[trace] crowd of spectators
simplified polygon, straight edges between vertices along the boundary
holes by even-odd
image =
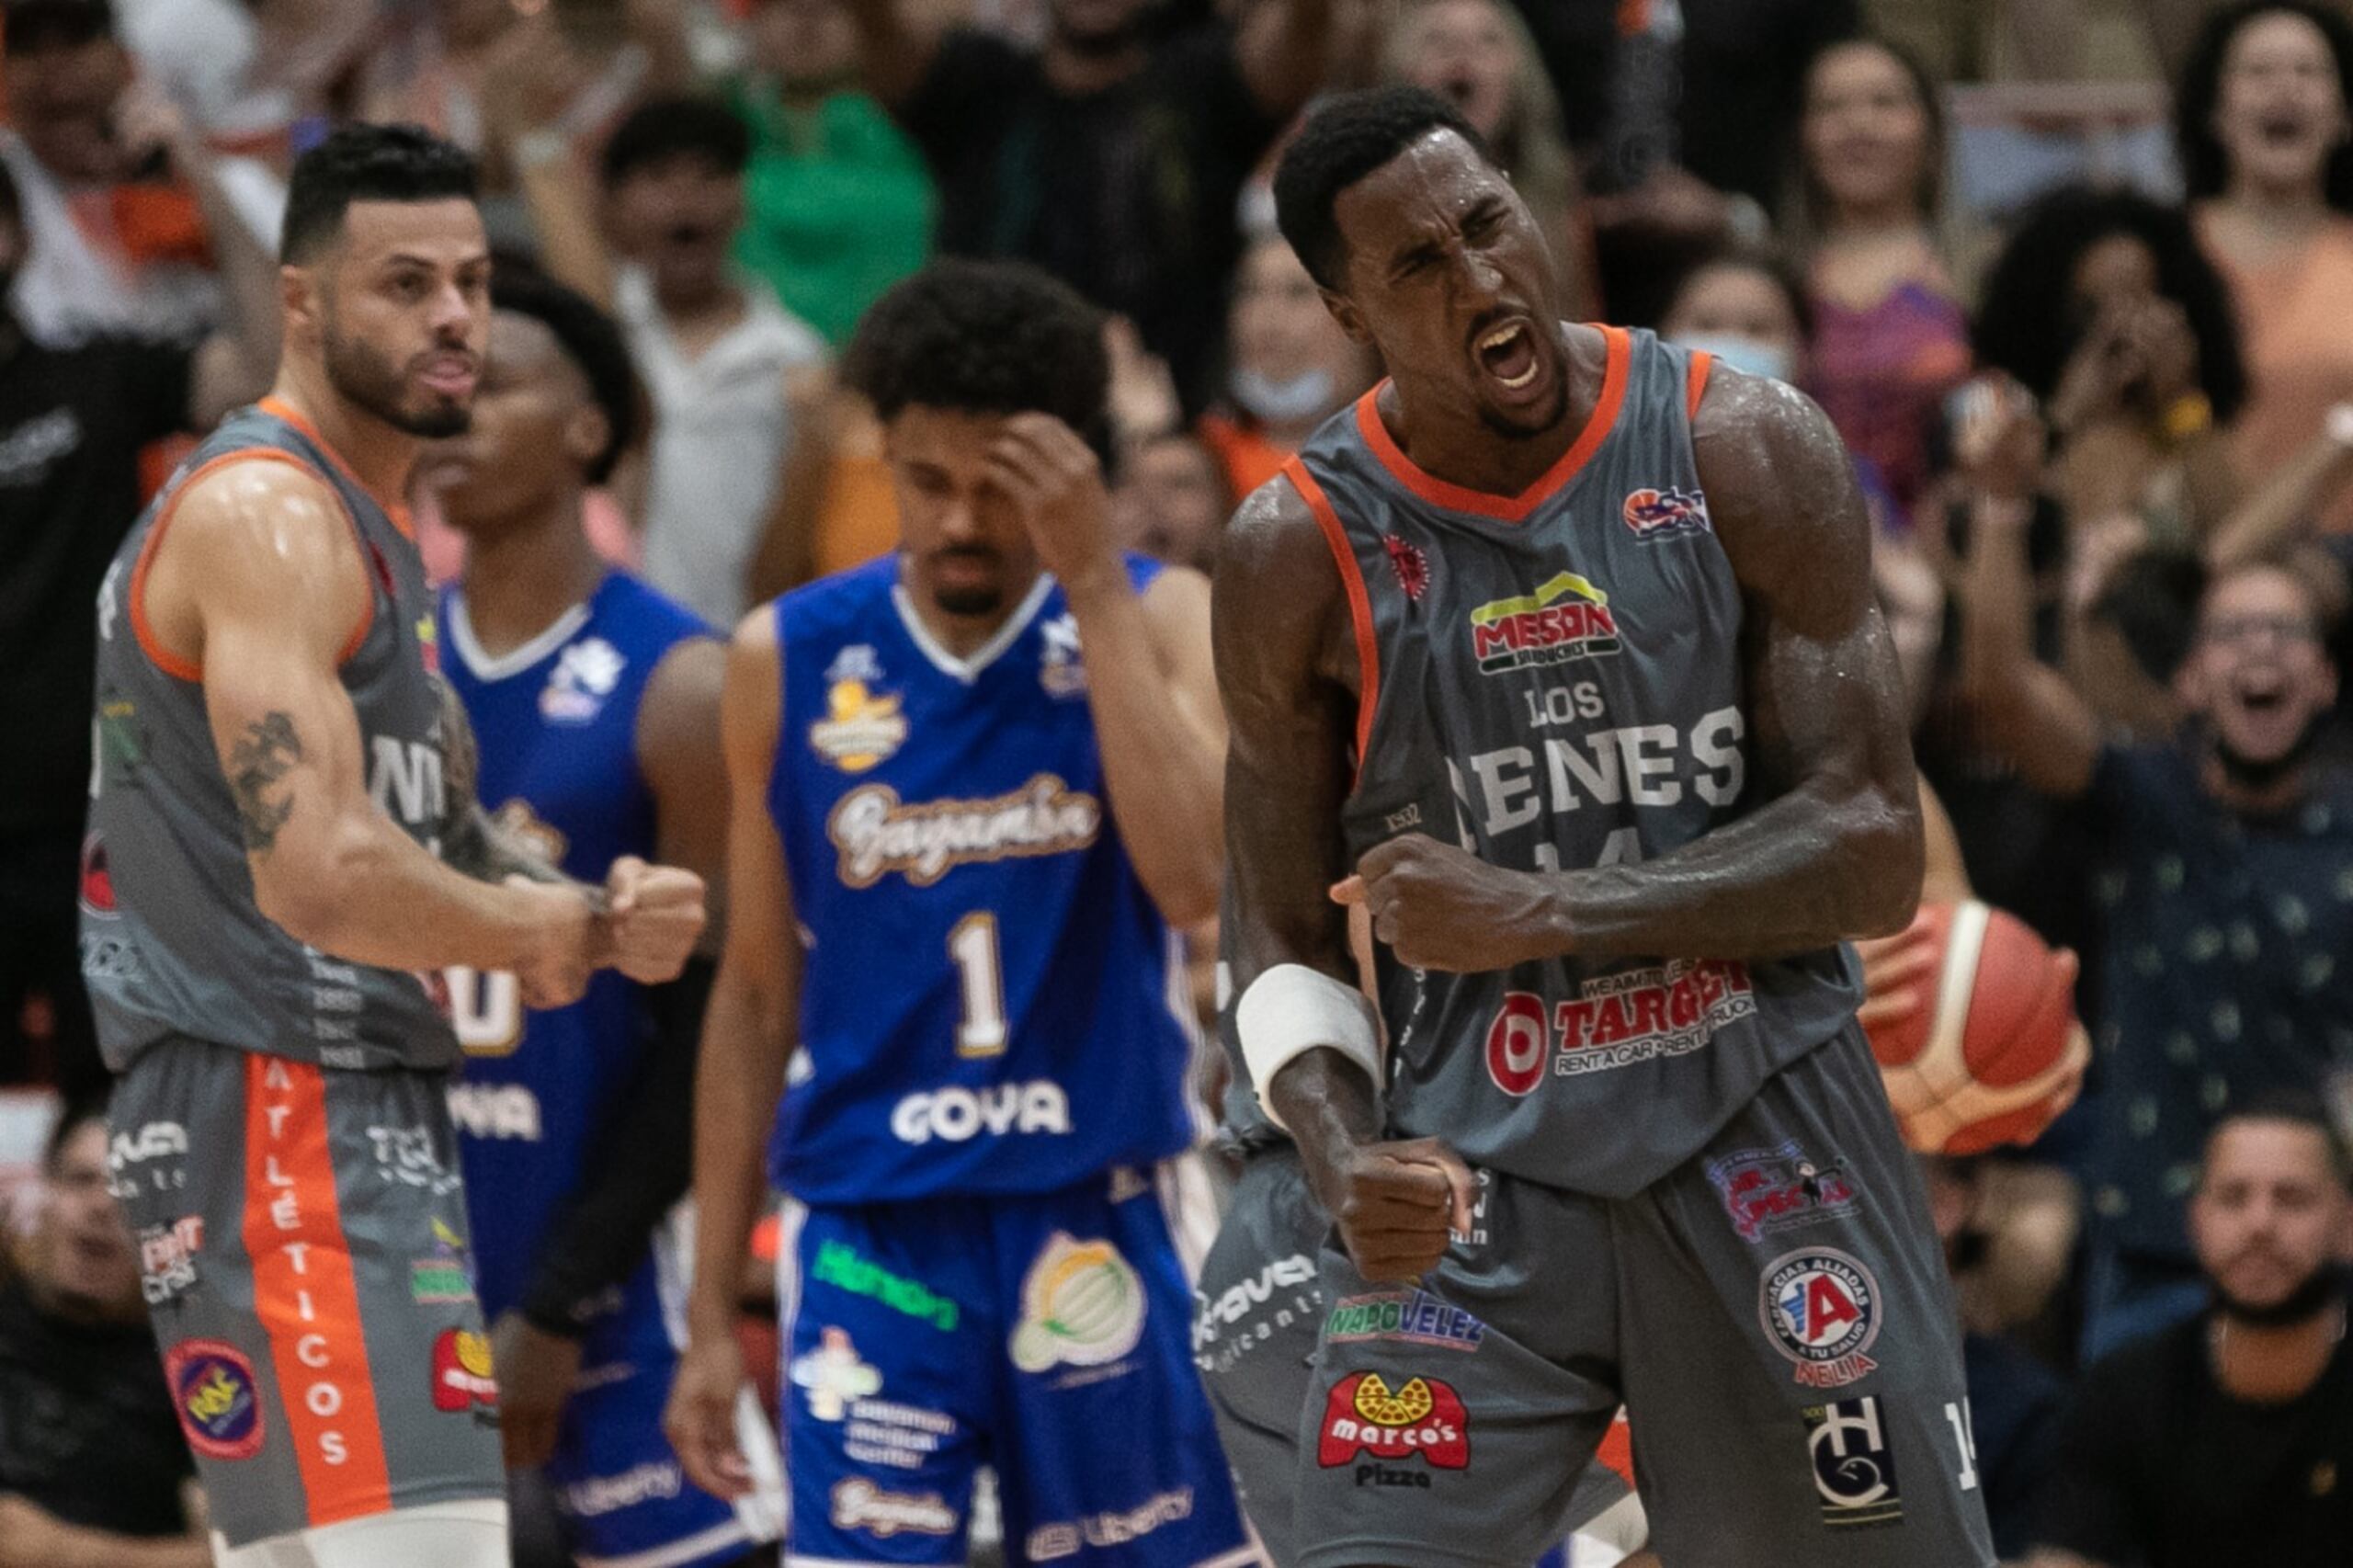
[[[93,599],[117,541],[188,439],[266,385],[276,346],[275,226],[290,160],[343,118],[415,119],[480,153],[500,261],[566,281],[620,320],[650,419],[585,508],[592,542],[719,625],[787,587],[889,551],[896,526],[877,425],[832,367],[865,306],[935,252],[1028,258],[1111,311],[1113,513],[1131,548],[1208,567],[1232,506],[1381,374],[1272,227],[1270,157],[1319,91],[1402,80],[1457,103],[1543,225],[1580,314],[1643,326],[1809,392],[1845,435],[1876,520],[1874,568],[1916,718],[1916,747],[1977,894],[2077,952],[2097,1062],[2079,1106],[2034,1148],[1929,1172],[1969,1326],[1978,1457],[2006,1559],[2050,1565],[2353,1562],[2353,1361],[2341,1341],[2353,1240],[2343,1142],[2353,1117],[2353,742],[2336,706],[2353,583],[2353,5],[2325,0],[0,0],[0,1083],[51,1084],[77,1103],[103,1085],[76,974],[75,902],[104,893],[80,828],[92,749],[123,745],[90,678]],[[111,1530],[108,1562],[181,1562],[190,1527],[170,1454],[138,1448],[160,1418],[114,1359],[138,1306],[104,1202],[102,1125],[72,1117],[49,1153],[47,1213],[0,1265],[0,1565],[19,1528]],[[142,1484],[90,1493],[67,1461],[87,1422],[31,1430],[20,1409],[104,1411],[111,1461],[136,1464]],[[1996,206],[1953,194],[1968,153],[2032,140],[2049,176]],[[2120,82],[2174,116],[2163,168],[2112,156]],[[452,576],[465,546],[415,496],[430,569]],[[2008,122],[1952,111],[1969,84],[2003,85]]]

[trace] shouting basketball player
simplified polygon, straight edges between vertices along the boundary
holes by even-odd
[[[1868,525],[1837,437],[1802,396],[1631,332],[1563,324],[1557,273],[1527,209],[1461,119],[1434,97],[1401,89],[1338,97],[1308,121],[1278,172],[1279,218],[1344,328],[1379,349],[1393,379],[1331,422],[1239,512],[1220,558],[1215,651],[1233,737],[1227,787],[1239,1033],[1252,1075],[1336,1228],[1320,1267],[1331,1306],[1302,1427],[1296,1520],[1301,1568],[1527,1563],[1557,1533],[1577,1474],[1623,1397],[1659,1556],[1680,1568],[1792,1563],[1976,1568],[1993,1562],[1975,1484],[1956,1324],[1923,1197],[1853,1015],[1860,986],[1843,937],[1900,927],[1920,887],[1921,836],[1896,669],[1870,592]],[[1838,1161],[1848,1178],[1746,1221],[1727,1202],[1748,1173]],[[1381,1019],[1353,986],[1343,903],[1364,904],[1377,942]]]
[[[467,1221],[443,1084],[459,1053],[438,971],[449,964],[515,972],[535,1004],[569,1001],[604,964],[645,982],[676,975],[703,924],[702,883],[691,874],[625,858],[592,891],[512,850],[444,778],[452,727],[437,681],[433,606],[400,503],[420,439],[464,427],[486,338],[489,265],[467,155],[413,130],[358,127],[335,133],[295,165],[282,234],[284,348],[274,396],[222,425],[127,537],[100,593],[97,732],[101,739],[84,898],[83,961],[117,1087],[111,1165],[142,1249],[147,1296],[173,1401],[199,1469],[222,1562],[239,1568],[491,1567],[507,1560],[495,1391],[479,1307],[432,1272]]]

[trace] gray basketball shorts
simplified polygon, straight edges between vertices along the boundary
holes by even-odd
[[[1357,1275],[1333,1238],[1319,1269],[1328,1301],[1296,1469],[1298,1568],[1520,1568],[1539,1552],[1622,1400],[1631,1421],[1635,1476],[1658,1555],[1673,1568],[1984,1568],[1995,1562],[1974,1463],[1957,1312],[1913,1157],[1902,1144],[1861,1031],[1852,1028],[1778,1074],[1688,1163],[1630,1199],[1606,1199],[1488,1172],[1475,1228],[1416,1289],[1373,1286]]]
[[[488,1343],[470,1280],[464,1195],[439,1072],[340,1071],[184,1039],[149,1048],[118,1082],[109,1109],[112,1178],[142,1256],[142,1281],[170,1396],[210,1502],[212,1527],[233,1546],[412,1506],[506,1495]]]
[[[1299,1426],[1313,1384],[1313,1361],[1327,1313],[1318,1260],[1331,1224],[1308,1187],[1296,1149],[1287,1143],[1249,1153],[1197,1288],[1193,1347],[1244,1506],[1276,1568],[1289,1568],[1299,1559],[1293,1505],[1300,1462]],[[1625,1497],[1629,1489],[1615,1472],[1598,1463],[1587,1465],[1546,1546],[1554,1544]]]

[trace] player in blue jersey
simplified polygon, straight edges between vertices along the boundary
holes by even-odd
[[[962,1563],[976,1464],[997,1470],[1011,1561],[1199,1565],[1246,1555],[1246,1539],[1188,1347],[1189,1289],[1160,1200],[1164,1163],[1195,1136],[1183,1081],[1190,1040],[1173,929],[1211,915],[1218,895],[1222,729],[1207,654],[1207,585],[1196,573],[1123,557],[1112,543],[1097,457],[1107,380],[1098,314],[1062,286],[1021,267],[943,261],[892,290],[862,322],[846,372],[882,417],[903,532],[896,556],[804,587],[744,621],[730,650],[722,715],[731,778],[731,922],[709,1016],[697,1102],[698,1278],[669,1427],[691,1475],[718,1491],[744,1482],[728,1414],[742,1379],[728,1282],[767,1176],[803,1203],[784,1257],[786,1435],[792,1502],[789,1562]]]
[[[736,1505],[687,1484],[658,1424],[676,1351],[665,1312],[683,1295],[683,1244],[674,1244],[667,1217],[687,1187],[694,1047],[710,967],[703,959],[674,985],[650,990],[608,973],[568,1007],[527,1010],[511,974],[450,971],[452,1010],[467,1062],[449,1098],[461,1143],[473,1242],[471,1272],[492,1331],[508,1465],[542,1468],[577,1562],[654,1568],[740,1562],[779,1531],[780,1486]],[[441,664],[479,738],[477,790],[501,825],[585,881],[624,856],[654,856],[715,876],[726,830],[717,712],[724,652],[694,615],[596,558],[580,526],[583,490],[605,477],[635,426],[635,385],[617,326],[585,300],[549,282],[501,278],[495,285],[487,362],[469,432],[429,449],[422,474],[470,545],[465,577],[439,606]],[[413,1289],[420,1300],[467,1290],[467,1260],[449,1237],[443,1256],[417,1260]]]

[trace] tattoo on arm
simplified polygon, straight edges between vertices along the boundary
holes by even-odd
[[[444,787],[449,808],[439,835],[441,859],[451,868],[479,881],[495,883],[516,874],[542,882],[563,882],[570,880],[522,834],[500,824],[481,804],[476,794],[479,771],[479,745],[461,699],[447,680],[438,675],[431,676],[440,699]]]
[[[290,713],[274,710],[249,726],[230,752],[228,773],[230,787],[238,810],[245,849],[255,856],[267,856],[274,846],[278,834],[290,816],[293,801],[290,793],[273,801],[267,791],[303,758],[303,747]]]

